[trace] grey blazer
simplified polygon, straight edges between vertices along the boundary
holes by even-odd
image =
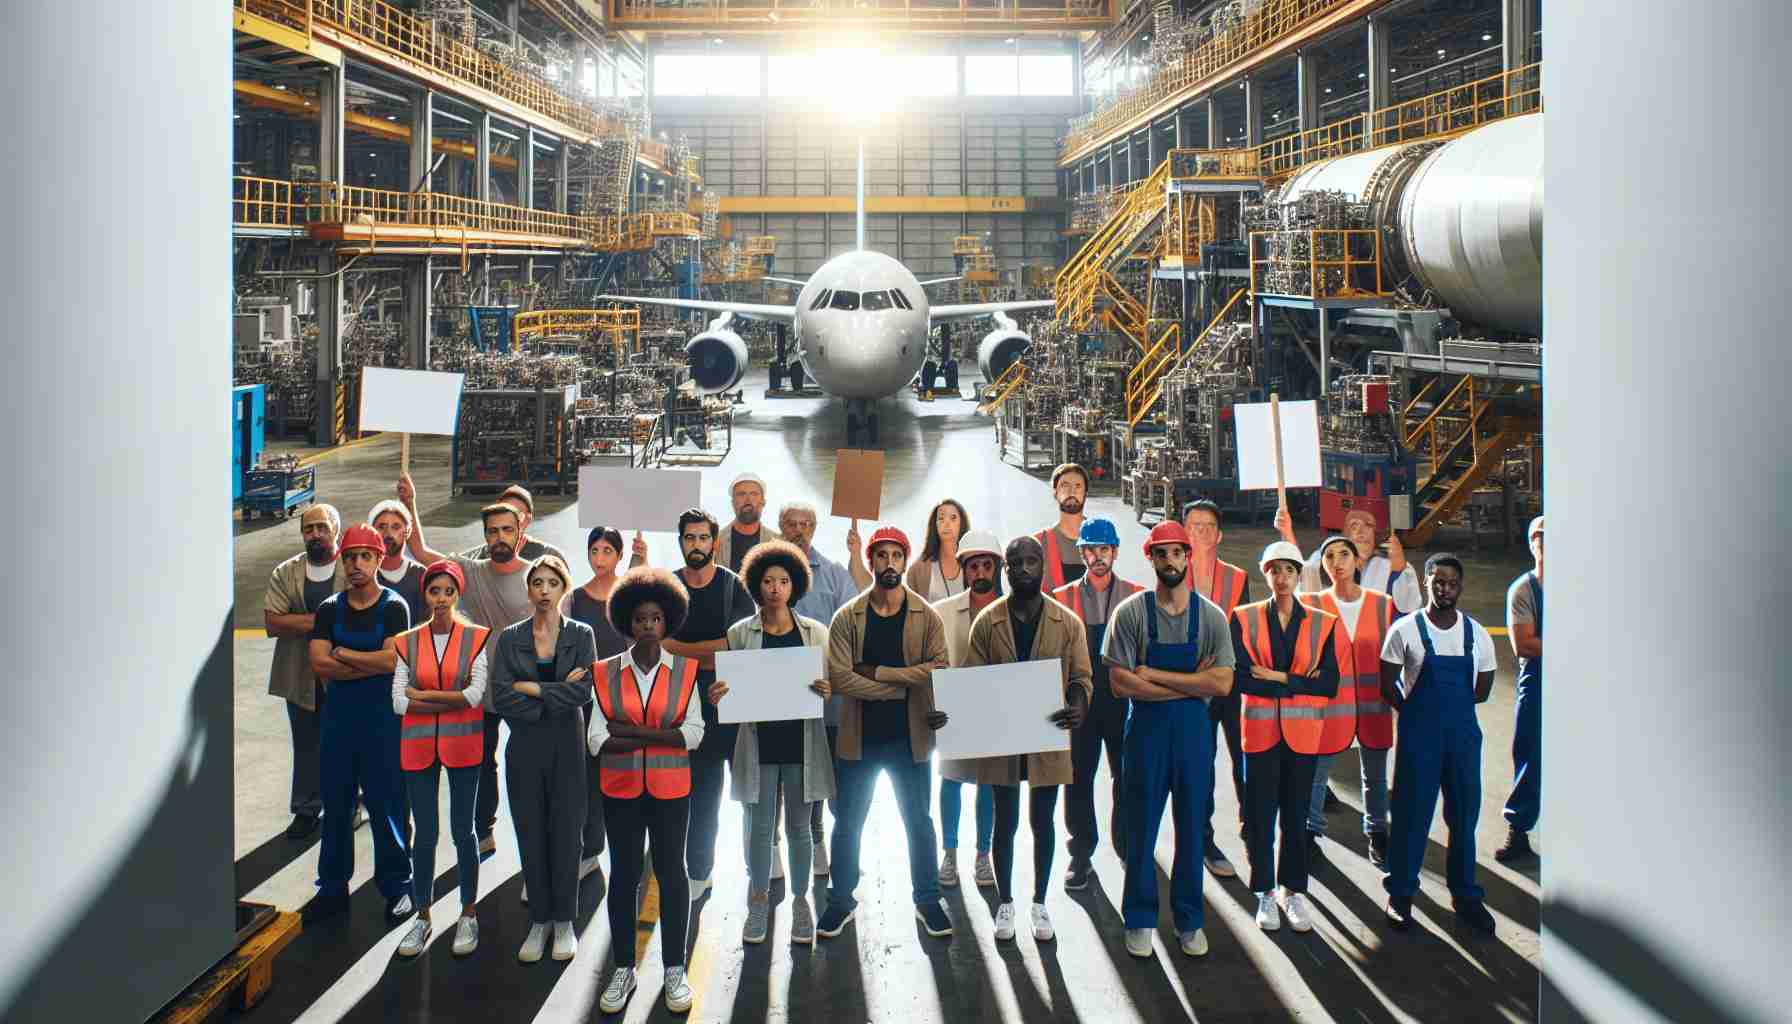
[[[805,720],[803,750],[803,800],[808,803],[834,798],[836,789],[825,718]],[[745,723],[738,729],[732,764],[732,795],[739,803],[754,804],[760,800],[760,767],[756,729],[752,723]],[[734,624],[727,632],[728,650],[754,650],[763,648],[765,635],[761,617],[757,613]],[[828,641],[828,627],[820,622],[792,613],[805,647],[825,647]]]
[[[562,616],[551,680],[540,680],[534,646],[531,617],[511,625],[500,632],[490,658],[489,689],[496,712],[511,721],[531,723],[569,718],[582,721],[580,709],[593,700],[591,673],[597,659],[594,633],[584,623]],[[539,699],[517,693],[513,684],[519,681],[540,682],[543,694]],[[561,682],[573,669],[585,669],[586,677],[576,682]]]

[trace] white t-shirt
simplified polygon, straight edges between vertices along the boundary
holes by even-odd
[[[337,561],[334,559],[322,566],[315,565],[307,558],[304,563],[306,578],[312,582],[320,583],[331,580],[335,577],[337,568]]]
[[[1402,664],[1401,694],[1409,694],[1419,678],[1426,655],[1418,630],[1417,618],[1425,613],[1421,611],[1401,617],[1395,621],[1384,643],[1381,658],[1383,662]],[[1455,626],[1446,631],[1428,620],[1426,626],[1434,651],[1441,656],[1460,656],[1463,652],[1463,623],[1468,617],[1459,612]],[[1491,636],[1479,622],[1474,622],[1475,635],[1474,642],[1475,669],[1477,673],[1495,670],[1498,664]]]
[[[1384,555],[1375,554],[1361,567],[1359,583],[1366,590],[1388,595],[1392,598],[1397,615],[1420,610],[1425,599],[1413,566],[1408,564],[1390,584],[1390,562]],[[1316,551],[1305,561],[1296,592],[1305,593],[1322,591],[1330,586],[1330,580],[1319,559],[1320,552]]]
[[[1355,602],[1347,602],[1334,596],[1333,600],[1338,609],[1349,636],[1354,638],[1356,634],[1358,621],[1366,599],[1360,596]]]

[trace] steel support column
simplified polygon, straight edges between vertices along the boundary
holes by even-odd
[[[555,212],[564,214],[569,212],[570,141],[562,137],[555,158],[555,177],[554,208]]]
[[[1508,72],[1532,62],[1530,54],[1536,28],[1534,21],[1534,10],[1531,0],[1502,0],[1502,29],[1501,34],[1503,69]]]
[[[1296,61],[1298,104],[1298,132],[1307,132],[1320,126],[1319,107],[1319,70],[1317,56],[1312,50],[1302,50],[1297,54]]]
[[[402,288],[406,365],[414,369],[425,370],[430,367],[430,329],[433,305],[433,276],[430,256],[421,256],[408,262],[403,273]]]
[[[430,179],[430,169],[435,156],[432,149],[433,139],[433,93],[426,88],[417,90],[412,94],[411,111],[411,129],[407,183],[409,189],[416,191],[433,191]]]
[[[1367,50],[1367,94],[1366,111],[1371,120],[1371,130],[1374,112],[1391,104],[1391,24],[1385,16],[1374,16],[1367,19],[1366,28]]]
[[[528,209],[535,209],[535,132],[533,126],[525,126],[521,143],[517,169],[518,181],[518,205]]]
[[[1224,126],[1219,103],[1217,97],[1210,94],[1205,101],[1207,113],[1207,149],[1219,149],[1225,146]]]
[[[474,117],[475,151],[475,179],[474,198],[483,201],[491,201],[490,159],[491,155],[491,114],[486,111],[481,111]]]
[[[336,389],[342,373],[342,291],[335,253],[326,249],[319,257],[316,302],[318,336],[315,388],[316,443],[327,448],[342,440],[336,426]],[[320,114],[319,175],[323,183],[341,183],[344,169],[344,134],[346,87],[344,68],[337,66],[324,69],[320,76],[318,102]]]
[[[1262,105],[1262,86],[1255,78],[1247,76],[1244,80],[1244,113],[1245,121],[1244,142],[1247,147],[1254,148],[1260,145],[1262,141],[1263,118]]]

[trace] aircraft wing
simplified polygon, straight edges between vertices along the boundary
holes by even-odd
[[[1002,313],[1051,308],[1055,306],[1055,300],[1036,300],[940,305],[930,306],[929,315],[931,321],[970,319]]]
[[[599,299],[609,301],[663,306],[715,314],[732,313],[741,317],[793,324],[796,310],[794,305],[778,305],[675,299],[618,295],[599,295]]]
[[[918,284],[925,288],[925,287],[958,281],[963,279],[962,275],[958,275],[918,281]]]
[[[762,280],[801,287],[808,285],[806,280],[768,275],[764,275]]]

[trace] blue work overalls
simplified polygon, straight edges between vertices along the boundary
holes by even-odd
[[[1518,673],[1512,753],[1515,774],[1513,790],[1505,806],[1504,816],[1512,828],[1525,832],[1532,831],[1540,816],[1541,751],[1541,713],[1543,678],[1542,658],[1526,658]],[[1538,640],[1542,639],[1544,596],[1534,572],[1527,575],[1534,608],[1534,623]]]
[[[1480,761],[1482,736],[1475,713],[1475,624],[1462,614],[1463,654],[1443,657],[1434,648],[1424,611],[1414,617],[1425,655],[1419,678],[1398,711],[1391,809],[1390,864],[1384,886],[1392,898],[1410,900],[1415,893],[1440,790],[1448,831],[1447,882],[1456,901],[1483,899],[1483,891],[1475,882],[1475,832],[1481,800]]]
[[[1155,928],[1159,919],[1155,852],[1166,799],[1171,801],[1175,839],[1170,901],[1177,932],[1198,930],[1204,925],[1202,845],[1212,797],[1213,744],[1206,702],[1195,697],[1163,701],[1132,701],[1126,726],[1122,764],[1122,833],[1127,837],[1122,911],[1126,929]],[[1146,591],[1143,608],[1147,632],[1144,665],[1157,669],[1186,673],[1197,672],[1199,661],[1199,598],[1190,596],[1187,643],[1159,643],[1155,592]]]
[[[393,712],[391,693],[393,678],[391,673],[330,682],[322,716],[320,744],[320,776],[324,808],[318,866],[318,888],[324,896],[344,896],[353,873],[353,815],[357,788],[362,792],[374,842],[376,886],[389,901],[409,892],[410,860],[406,845],[399,749],[401,718]],[[392,589],[382,586],[372,617],[376,625],[369,631],[349,631],[343,627],[348,610],[346,591],[334,598],[341,606],[330,631],[333,646],[364,652],[379,651],[387,638],[384,626],[387,601],[403,601]]]

